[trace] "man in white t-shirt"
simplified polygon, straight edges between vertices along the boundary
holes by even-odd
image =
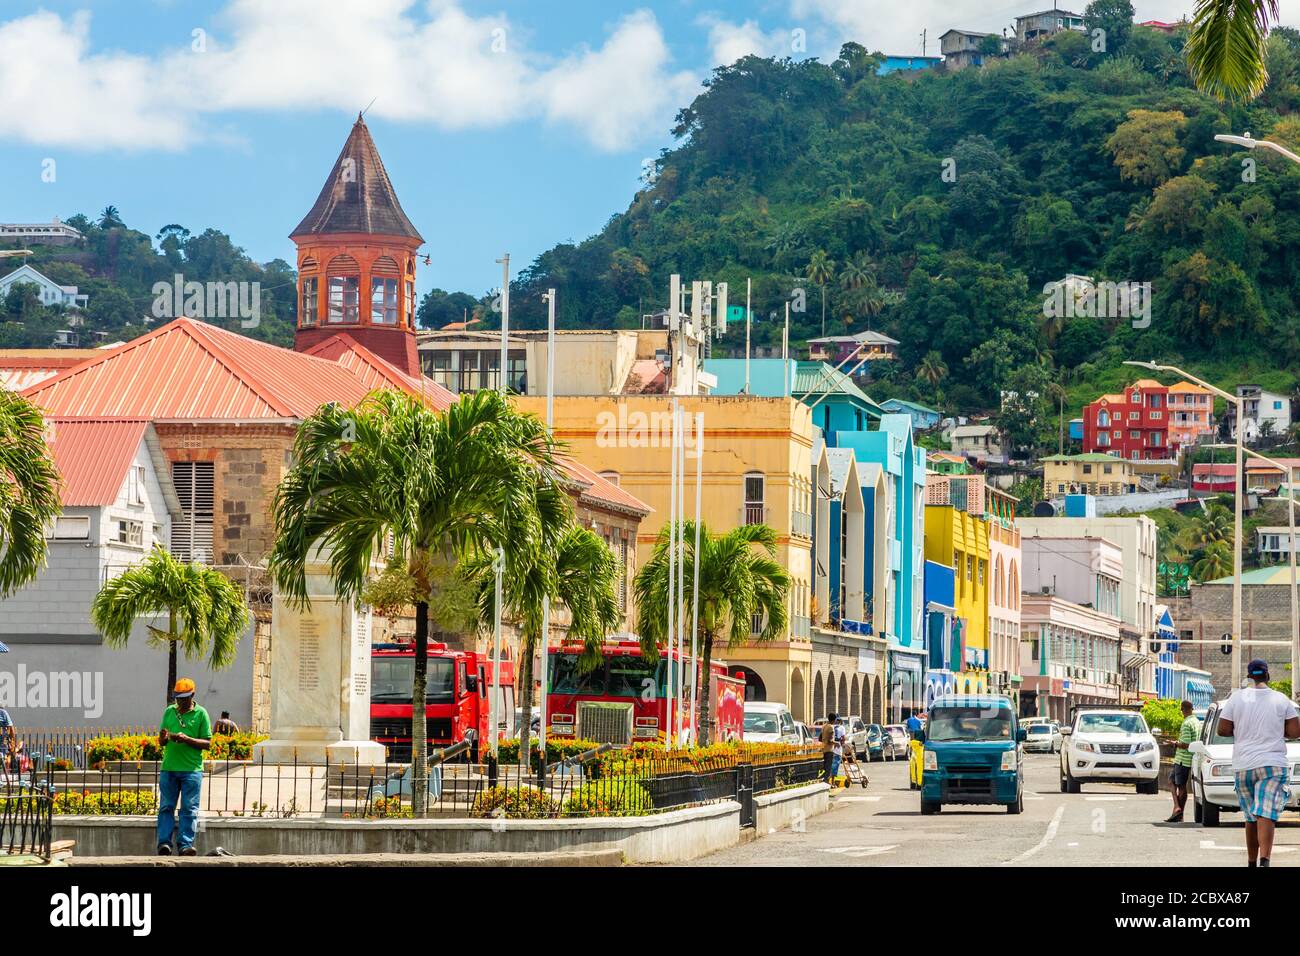
[[[1252,685],[1233,692],[1219,715],[1218,734],[1233,739],[1233,766],[1236,794],[1245,819],[1248,866],[1269,867],[1276,823],[1288,799],[1288,764],[1285,740],[1300,738],[1300,713],[1292,700],[1268,687],[1269,671],[1266,661],[1255,659],[1248,664],[1246,672]]]

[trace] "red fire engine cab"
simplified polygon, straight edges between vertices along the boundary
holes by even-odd
[[[461,742],[472,729],[475,742],[484,743],[489,740],[490,696],[493,689],[491,655],[470,651],[450,650],[445,643],[428,643],[426,702],[427,737],[431,746],[440,747]],[[412,698],[415,646],[411,642],[373,645],[370,693],[370,738],[387,746],[390,760],[409,761],[412,747]],[[515,674],[513,661],[503,660],[497,696],[497,738],[506,737],[515,720]]]
[[[638,641],[607,642],[603,647],[603,661],[585,673],[579,669],[580,645],[562,645],[549,648],[547,711],[549,736],[578,738],[624,746],[639,741],[663,741],[670,736],[680,741],[683,729],[689,726],[690,655],[673,654],[674,690],[683,677],[687,679],[684,708],[667,698],[668,657],[662,653],[652,665],[644,659]],[[700,683],[698,693],[708,695],[712,716],[712,737],[713,741],[740,740],[743,734],[745,687],[743,677],[729,677],[722,662],[712,661],[708,683]]]

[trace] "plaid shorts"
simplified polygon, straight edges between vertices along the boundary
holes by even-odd
[[[1246,822],[1253,822],[1262,817],[1277,822],[1289,799],[1287,767],[1272,766],[1236,772],[1234,776],[1236,794]]]

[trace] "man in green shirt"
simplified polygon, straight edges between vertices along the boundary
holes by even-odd
[[[173,703],[164,710],[159,733],[159,744],[163,749],[159,787],[160,799],[157,823],[157,851],[159,855],[171,855],[175,820],[174,815],[179,800],[179,855],[194,856],[198,853],[194,846],[202,782],[203,753],[209,746],[212,733],[210,718],[206,710],[194,702],[195,684],[192,679],[183,678],[177,681],[173,691]]]
[[[1189,748],[1190,744],[1198,738],[1200,731],[1199,721],[1192,715],[1193,705],[1188,699],[1181,702],[1183,719],[1176,744],[1171,778],[1174,807],[1173,812],[1165,822],[1170,823],[1180,823],[1183,819],[1184,808],[1188,792],[1188,785],[1193,758]]]

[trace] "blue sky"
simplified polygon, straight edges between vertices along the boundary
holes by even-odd
[[[999,30],[1017,14],[1039,9],[1034,0],[1010,6],[1003,0],[913,0],[904,4],[871,0],[535,0],[529,3],[439,0],[0,0],[0,221],[42,221],[116,205],[129,225],[152,234],[168,222],[225,231],[256,260],[294,259],[288,233],[312,204],[359,109],[375,98],[366,117],[407,213],[425,236],[433,264],[421,268],[420,286],[482,292],[500,283],[496,257],[509,250],[516,271],[556,242],[584,239],[629,204],[645,160],[669,144],[672,120],[714,66],[748,52],[830,58],[846,38],[892,53],[919,53],[923,28],[935,54],[938,35],[948,28]],[[1138,0],[1138,19],[1176,19],[1191,8],[1191,0]],[[1300,22],[1300,0],[1283,0],[1283,23]],[[41,178],[53,159],[54,182]]]

